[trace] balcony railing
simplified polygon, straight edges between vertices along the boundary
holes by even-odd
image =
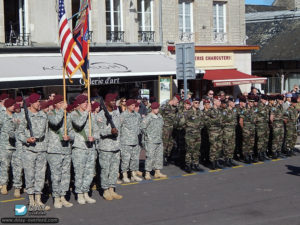
[[[216,43],[226,43],[227,41],[227,33],[221,32],[214,32],[213,35],[213,42]]]
[[[6,35],[6,40],[5,45],[8,46],[29,46],[31,44],[30,41],[30,33],[15,34],[14,32],[10,32],[10,34],[8,35]]]
[[[107,41],[110,42],[124,42],[124,33],[126,32],[122,31],[107,31]]]
[[[179,37],[180,41],[185,42],[189,42],[193,41],[193,33],[189,32],[181,32],[179,35]]]
[[[138,31],[138,41],[141,42],[154,42],[154,38],[155,32],[153,31]]]

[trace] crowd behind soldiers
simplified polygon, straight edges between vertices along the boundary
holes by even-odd
[[[44,204],[41,197],[45,183],[47,166],[50,172],[51,190],[55,208],[70,207],[74,204],[67,202],[71,179],[71,164],[74,170],[74,186],[78,204],[84,204],[97,202],[89,194],[94,178],[99,177],[104,200],[123,199],[124,197],[116,192],[116,184],[123,182],[128,183],[132,181],[150,180],[152,174],[156,178],[166,178],[166,174],[160,173],[163,167],[173,162],[173,158],[188,173],[201,170],[200,162],[214,169],[239,165],[237,160],[249,163],[293,155],[297,138],[296,125],[298,118],[299,109],[296,97],[287,97],[285,104],[283,95],[270,96],[258,95],[253,88],[250,95],[240,95],[236,100],[222,92],[216,97],[211,89],[203,99],[191,97],[193,93],[188,93],[188,100],[183,100],[181,96],[176,95],[164,105],[160,106],[154,99],[130,99],[122,98],[117,101],[117,94],[108,93],[102,105],[95,101],[89,104],[86,94],[79,94],[71,105],[67,105],[62,95],[52,95],[46,100],[42,100],[39,94],[33,93],[24,100],[19,95],[14,99],[4,93],[0,97],[0,180],[1,195],[7,194],[10,166],[12,171],[12,181],[15,197],[20,197],[23,185],[22,178],[24,170],[25,190],[29,200],[29,206],[33,209],[38,207],[48,211],[50,206]],[[140,150],[145,148],[146,156],[144,169],[140,169]],[[96,172],[96,159],[99,159],[100,173]],[[287,101],[288,107],[284,107]]]

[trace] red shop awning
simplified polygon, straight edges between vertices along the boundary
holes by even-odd
[[[218,70],[206,70],[203,79],[210,80],[213,82],[214,87],[229,86],[247,84],[251,83],[252,84],[261,84],[266,83],[267,78],[255,76],[244,73],[241,72],[235,69],[220,69]]]

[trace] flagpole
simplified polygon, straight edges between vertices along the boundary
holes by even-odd
[[[88,49],[87,47],[88,51],[87,54],[88,64],[87,71],[88,75],[87,80],[88,96],[88,104],[90,104],[91,103],[90,98],[90,76],[89,61],[89,52],[90,40],[88,37]],[[91,112],[89,112],[89,116],[88,121],[89,119],[88,123],[89,121],[89,135],[91,138],[92,134],[92,130],[91,132],[92,128],[91,130],[92,127],[91,122]]]
[[[65,71],[66,69],[64,65],[63,70],[63,88],[64,104],[66,104],[67,103],[66,98],[66,86]],[[64,135],[67,136],[67,112],[65,108],[64,111]]]

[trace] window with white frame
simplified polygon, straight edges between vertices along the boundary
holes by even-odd
[[[214,33],[221,34],[225,34],[226,32],[226,4],[223,2],[214,2],[213,5],[213,29]]]
[[[107,36],[107,40],[112,41],[124,41],[123,38],[123,33],[124,35],[123,28],[123,19],[122,4],[122,0],[107,0],[105,1],[106,7],[106,24]]]
[[[193,2],[188,0],[179,0],[179,32],[182,33],[193,33]]]
[[[139,41],[146,42],[152,42],[154,41],[154,37],[153,8],[153,0],[138,0],[137,3],[138,18],[139,30]]]

